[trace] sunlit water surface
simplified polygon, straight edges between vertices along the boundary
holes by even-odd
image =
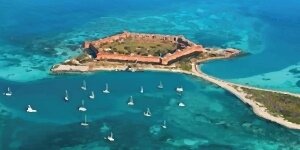
[[[1,108],[0,149],[118,149],[134,148],[141,149],[280,149],[286,148],[299,149],[299,132],[285,128],[261,119],[254,115],[249,107],[227,92],[208,83],[190,76],[166,73],[142,72],[144,73],[108,72],[86,74],[54,76],[49,74],[49,70],[52,65],[78,54],[81,52],[80,44],[85,40],[91,40],[111,35],[125,30],[137,32],[183,35],[195,42],[205,46],[232,47],[241,49],[250,54],[234,59],[208,62],[200,67],[207,73],[229,81],[256,86],[293,92],[300,92],[299,39],[300,6],[298,1],[294,0],[284,3],[278,0],[263,0],[245,1],[223,0],[192,0],[188,1],[172,0],[125,0],[121,1],[117,0],[84,0],[45,1],[33,0],[27,1],[18,0],[14,1],[0,1],[0,54],[0,88],[4,92],[8,86],[12,89],[14,95],[10,97],[0,96]],[[113,144],[105,141],[103,137],[108,135],[112,130],[116,140]],[[80,113],[78,109],[83,98],[88,109],[86,113]],[[180,97],[175,91],[175,86],[184,86],[184,94]],[[24,111],[29,103],[38,113],[29,114]],[[132,95],[137,105],[131,107],[127,107],[127,100]],[[109,84],[111,94],[105,95],[101,92],[105,86],[105,82]],[[153,116],[149,118],[142,116],[147,107],[151,109]],[[84,118],[85,114],[90,125],[86,128],[79,125]],[[88,91],[82,91],[79,87],[84,79],[87,83]],[[69,92],[70,102],[65,103],[63,99],[66,88]],[[166,87],[162,90],[155,88],[161,79]],[[95,93],[96,99],[91,101],[88,97],[92,89]],[[187,105],[184,109],[177,106],[178,101],[184,101]],[[162,121],[167,120],[167,130],[160,127]],[[145,94],[139,94],[139,86],[144,86]]]

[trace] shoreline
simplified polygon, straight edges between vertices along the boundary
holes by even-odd
[[[264,91],[275,92],[283,94],[288,94],[293,96],[300,97],[300,94],[289,93],[287,92],[276,91],[264,89],[253,87],[236,84],[222,80],[219,79],[208,75],[204,73],[199,69],[198,64],[193,64],[193,71],[192,71],[196,76],[201,78],[214,84],[215,84],[231,93],[241,100],[243,102],[246,104],[250,105],[254,113],[258,116],[265,119],[270,121],[281,125],[291,129],[295,129],[300,130],[300,125],[295,123],[293,123],[283,118],[283,117],[271,115],[268,111],[266,107],[265,107],[261,104],[255,101],[248,98],[247,97],[247,93],[239,91],[239,90],[234,88],[233,86],[244,87],[244,88],[260,90]]]
[[[267,108],[258,102],[249,98],[247,98],[248,94],[240,90],[242,88],[252,89],[256,90],[286,94],[300,98],[300,94],[291,93],[287,92],[265,89],[232,83],[209,75],[201,71],[201,63],[213,60],[222,59],[229,59],[233,56],[221,56],[219,57],[212,57],[196,61],[192,63],[192,70],[188,71],[176,68],[169,68],[158,66],[142,66],[141,69],[143,71],[169,72],[174,73],[180,73],[195,76],[216,85],[233,94],[244,103],[251,106],[252,109],[255,114],[260,117],[270,121],[281,125],[291,129],[296,129],[300,130],[300,124],[294,123],[287,120],[280,116],[275,116],[268,112]],[[67,65],[60,64],[50,70],[55,74],[66,73],[80,73],[100,71],[133,71],[128,69],[126,65],[122,65],[111,67],[113,66],[105,66],[89,67],[89,65],[83,65],[79,66]]]
[[[145,70],[150,71],[160,71],[176,73],[181,73],[195,76],[216,85],[233,94],[234,95],[244,103],[250,105],[254,113],[258,116],[262,118],[278,124],[286,127],[291,129],[295,129],[300,130],[300,125],[295,123],[293,123],[283,118],[283,117],[271,115],[268,111],[267,108],[258,102],[255,101],[248,98],[247,97],[247,93],[239,91],[232,86],[242,87],[250,89],[253,89],[266,91],[279,93],[284,94],[288,94],[293,96],[300,97],[300,94],[296,94],[287,92],[283,92],[279,91],[264,89],[253,87],[241,85],[225,81],[208,75],[202,72],[200,68],[199,67],[199,62],[192,64],[192,70],[191,72],[182,70],[173,70],[149,68],[145,68]]]
[[[254,100],[247,98],[247,93],[243,92],[238,89],[234,88],[235,85],[237,88],[241,88],[241,87],[245,88],[265,91],[274,92],[282,94],[288,94],[293,96],[300,97],[300,94],[296,94],[292,93],[259,88],[243,85],[233,83],[222,80],[206,74],[205,73],[201,71],[201,62],[204,62],[217,59],[222,59],[227,58],[229,57],[214,57],[216,58],[212,58],[204,59],[195,63],[192,63],[192,69],[191,71],[187,71],[179,69],[165,68],[158,68],[154,66],[152,67],[143,67],[142,70],[145,71],[169,72],[174,73],[180,73],[195,76],[218,86],[231,93],[241,100],[244,103],[251,106],[252,109],[255,114],[260,117],[270,121],[281,125],[291,129],[296,129],[300,130],[300,124],[293,123],[287,120],[280,116],[275,116],[269,113],[266,107],[259,103]],[[90,71],[88,66],[75,66],[61,65],[60,66],[60,67],[64,68],[59,71],[55,71],[55,73],[78,73],[101,71],[123,71],[127,70],[125,65],[120,67],[96,67],[91,70]]]

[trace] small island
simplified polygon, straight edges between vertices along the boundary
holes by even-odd
[[[56,73],[73,72],[82,72],[100,70],[128,70],[135,71],[163,69],[167,69],[188,71],[192,71],[192,62],[197,62],[210,59],[227,58],[237,55],[241,52],[237,49],[205,48],[201,45],[198,45],[188,40],[182,36],[165,35],[155,34],[146,34],[125,32],[108,37],[93,41],[85,41],[82,46],[85,49],[83,54],[72,59],[66,61],[58,65],[54,65],[51,70]]]
[[[300,95],[286,92],[263,89],[231,83],[208,75],[202,72],[199,66],[203,62],[216,59],[228,59],[233,57],[242,55],[241,51],[233,48],[210,48],[194,43],[182,36],[137,33],[123,32],[122,33],[93,41],[86,41],[82,43],[83,51],[81,55],[65,61],[59,64],[54,65],[50,70],[55,74],[81,72],[88,72],[105,70],[106,71],[131,71],[131,72],[148,70],[149,71],[162,71],[183,73],[196,76],[215,84],[235,95],[245,103],[251,106],[253,110],[258,116],[277,123],[292,129],[300,129]]]

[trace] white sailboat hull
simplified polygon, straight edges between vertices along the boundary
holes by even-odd
[[[88,110],[84,107],[79,107],[78,110],[82,112],[84,112]]]
[[[5,96],[12,96],[12,93],[4,93]]]
[[[111,92],[107,90],[103,90],[103,93],[108,94]]]
[[[128,103],[129,106],[133,106],[134,104],[134,102],[128,102]]]
[[[112,142],[114,141],[114,138],[110,137],[107,138],[107,139]]]
[[[34,113],[38,111],[36,110],[27,110],[27,112],[32,113]]]
[[[179,92],[183,92],[183,88],[176,88],[176,91]]]
[[[177,105],[180,107],[185,107],[185,104],[181,102]]]
[[[26,111],[29,113],[34,113],[38,111],[33,109],[32,108],[29,104],[28,107]]]
[[[7,92],[3,93],[5,96],[12,96],[12,93],[9,87],[8,86]]]
[[[144,112],[144,116],[149,117],[151,117],[151,114]]]
[[[88,123],[83,122],[82,121],[81,126],[88,126]]]

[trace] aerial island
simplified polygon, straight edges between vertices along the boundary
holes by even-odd
[[[220,59],[229,59],[243,54],[240,50],[232,48],[217,48],[203,47],[202,45],[194,43],[182,36],[137,33],[127,32],[123,32],[118,34],[93,41],[86,41],[82,43],[83,50],[82,54],[73,58],[52,66],[51,70],[54,74],[82,72],[103,71],[129,71],[133,72],[140,71],[160,71],[184,73],[196,76],[215,84],[233,94],[245,103],[251,106],[253,110],[258,116],[292,129],[300,129],[300,94],[289,93],[287,92],[270,90],[236,84],[213,77],[206,74],[201,71],[201,63],[211,60]]]

